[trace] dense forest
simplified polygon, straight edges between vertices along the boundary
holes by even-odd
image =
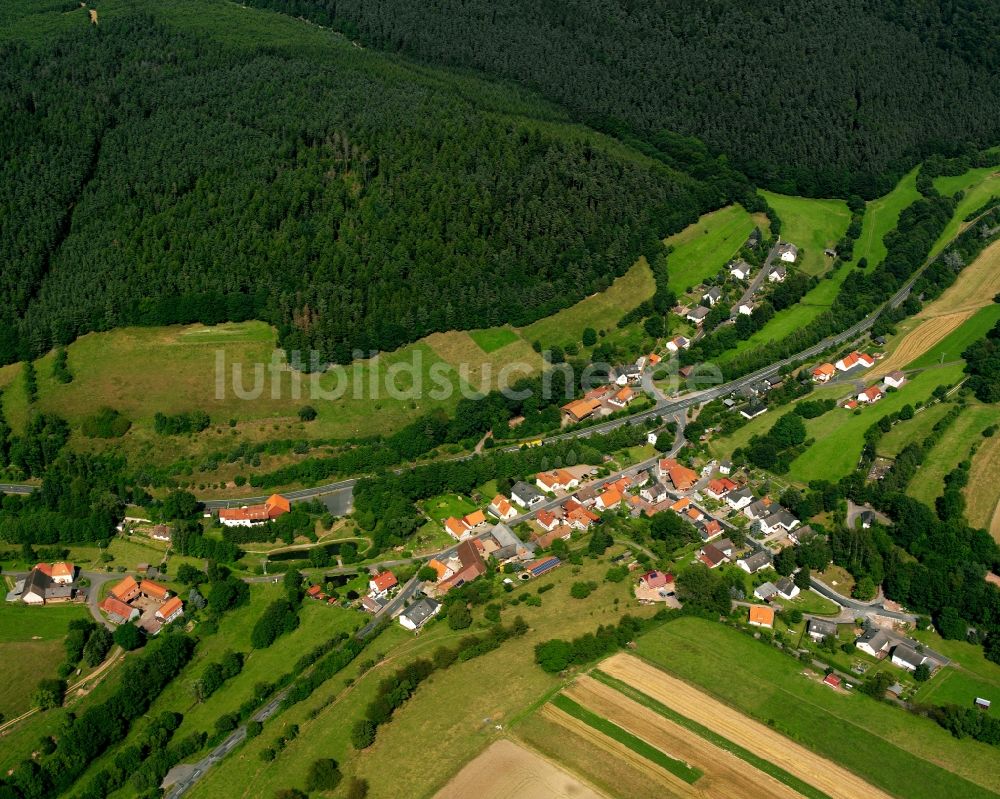
[[[169,10],[141,3],[102,17],[98,27],[60,3],[40,5],[71,31],[0,42],[0,256],[4,304],[0,312],[0,363],[41,353],[84,332],[126,325],[264,319],[277,325],[286,348],[318,349],[324,357],[346,363],[354,350],[390,350],[433,331],[533,321],[608,285],[644,252],[654,253],[660,236],[680,229],[706,210],[748,193],[747,183],[719,166],[705,166],[703,180],[567,122],[565,112],[513,87],[416,67],[353,47],[335,34],[277,18],[304,39],[289,48],[233,36],[208,15],[212,37],[171,25]]]
[[[696,137],[762,184],[783,192],[819,196],[857,194],[870,198],[887,192],[904,171],[932,152],[956,151],[963,143],[994,144],[1000,131],[1000,86],[996,81],[1000,6],[993,0],[708,0],[692,4],[661,0],[570,0],[566,2],[455,0],[247,0],[251,4],[303,16],[338,29],[368,45],[413,56],[431,63],[472,67],[531,85],[593,125],[618,134],[629,132],[647,140],[666,139],[679,155],[691,145],[681,137]]]

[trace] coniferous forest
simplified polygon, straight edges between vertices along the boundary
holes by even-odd
[[[247,0],[250,4],[298,14],[338,29],[370,46],[407,54],[431,63],[473,67],[535,87],[591,124],[616,133],[630,132],[652,142],[670,140],[679,156],[689,144],[676,136],[695,136],[762,185],[788,194],[877,197],[889,190],[903,173],[931,152],[956,152],[965,143],[994,144],[1000,127],[1000,84],[995,80],[1000,59],[993,43],[1000,32],[1000,5],[993,0],[767,0],[567,0],[560,2],[517,0]]]
[[[214,31],[210,36],[171,25],[170,12],[139,1],[89,26],[83,13],[63,12],[76,4],[34,4],[79,23],[60,33],[0,42],[0,219],[0,286],[6,299],[0,312],[0,363],[38,354],[87,332],[132,324],[167,324],[260,318],[277,325],[286,348],[319,350],[325,358],[348,362],[352,350],[390,350],[433,331],[530,322],[606,287],[644,252],[655,253],[660,237],[748,190],[746,182],[725,172],[698,179],[567,121],[565,112],[513,87],[428,70],[354,47],[338,35],[275,16],[276,21],[302,31],[303,41],[285,47]]]

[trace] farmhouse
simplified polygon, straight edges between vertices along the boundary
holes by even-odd
[[[883,387],[888,388],[900,388],[905,383],[906,379],[905,375],[902,371],[896,370],[885,375],[883,379]]]
[[[908,671],[915,671],[918,666],[924,663],[929,663],[930,659],[906,644],[898,644],[892,649],[891,662],[895,665]]]
[[[697,325],[701,325],[710,312],[709,308],[702,306],[700,306],[689,311],[686,316],[687,320]]]
[[[405,628],[412,631],[418,630],[430,619],[440,611],[441,605],[435,600],[428,597],[425,597],[408,607],[399,617],[400,624]]]
[[[110,594],[117,599],[123,602],[129,602],[139,596],[140,590],[138,584],[132,576],[127,576],[115,585],[111,587]]]
[[[139,589],[141,595],[147,598],[162,602],[169,598],[170,592],[163,586],[150,580],[142,580]]]
[[[448,517],[444,522],[444,527],[446,531],[459,541],[469,535],[470,530],[466,524],[461,520],[455,517]]]
[[[108,620],[113,624],[120,625],[131,621],[139,617],[141,611],[120,600],[113,596],[108,596],[101,602],[100,607],[108,616]]]
[[[797,260],[798,254],[798,249],[794,244],[788,243],[782,243],[777,246],[777,253],[781,261],[788,263],[793,263]]]
[[[698,474],[692,470],[677,463],[668,470],[667,476],[676,490],[681,491],[689,490],[696,482],[698,478]]]
[[[219,509],[219,520],[226,527],[244,526],[249,527],[267,523],[290,511],[290,502],[281,495],[274,494],[261,505],[255,505],[234,509]]]
[[[749,574],[754,574],[762,569],[770,566],[772,562],[772,556],[769,550],[760,550],[744,558],[737,560],[737,565],[742,569]]]
[[[453,570],[453,575],[439,583],[437,589],[439,593],[445,593],[452,588],[459,587],[464,584],[473,581],[486,572],[486,565],[475,542],[466,539],[458,547],[456,551],[456,558],[458,562]]]
[[[557,540],[570,540],[572,533],[572,529],[569,525],[559,522],[553,526],[553,528],[547,532],[533,537],[533,543],[539,548],[545,549],[551,546]]]
[[[511,494],[512,500],[523,508],[530,508],[545,501],[545,497],[534,487],[522,481],[518,481],[513,487]]]
[[[883,396],[882,392],[877,385],[874,385],[857,394],[857,401],[860,403],[867,403],[872,404],[880,400]]]
[[[572,423],[582,421],[590,417],[601,408],[601,401],[595,398],[583,399],[574,401],[562,406],[565,418]]]
[[[775,613],[773,609],[767,606],[761,605],[751,605],[748,610],[748,624],[755,626],[769,629],[773,628]]]
[[[159,608],[155,612],[155,618],[164,624],[169,623],[183,615],[183,602],[176,596],[169,599]]]
[[[488,508],[490,513],[502,521],[507,521],[516,517],[517,512],[503,495],[498,494],[491,502]]]
[[[828,363],[823,363],[811,370],[812,380],[817,383],[826,383],[834,376],[836,369],[835,365]]]

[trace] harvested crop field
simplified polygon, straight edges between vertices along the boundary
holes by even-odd
[[[888,799],[889,795],[873,787],[870,782],[837,765],[711,697],[690,685],[630,655],[618,654],[603,662],[600,667],[602,671],[632,686],[682,715],[707,727],[728,740],[751,751],[835,799],[853,799],[860,796]]]
[[[721,749],[692,732],[634,701],[616,690],[584,675],[565,692],[570,698],[670,755],[704,772],[703,776],[690,786],[685,786],[692,796],[720,796],[751,799],[762,796],[790,799],[800,796],[797,792],[770,776],[752,767],[731,753]]]
[[[962,270],[955,283],[943,292],[941,296],[929,304],[917,314],[917,318],[926,319],[964,311],[972,312],[991,303],[995,294],[1000,293],[1000,240],[985,248],[981,254],[969,265]]]
[[[546,759],[508,740],[498,740],[465,766],[444,788],[435,795],[435,799],[465,799],[473,796],[477,799],[540,799],[605,799],[603,795]]]
[[[994,539],[1000,543],[1000,500],[996,488],[1000,483],[1000,434],[984,439],[972,461],[969,483],[964,490],[967,503],[967,516],[972,526],[989,530]]]
[[[919,323],[917,327],[904,336],[890,355],[878,363],[871,371],[870,377],[881,376],[897,369],[901,369],[936,345],[974,315],[974,309],[925,319]]]

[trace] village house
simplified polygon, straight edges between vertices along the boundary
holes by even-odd
[[[717,287],[712,287],[702,295],[702,300],[711,308],[720,300],[722,295],[721,290]]]
[[[463,521],[455,517],[448,517],[444,522],[444,529],[457,540],[462,540],[470,534],[470,529]]]
[[[642,575],[639,580],[640,584],[648,590],[655,591],[659,591],[664,590],[668,593],[674,593],[674,578],[672,574],[665,572],[653,570]]]
[[[748,622],[750,625],[768,629],[772,629],[774,624],[775,614],[773,608],[762,605],[751,605],[748,609]]]
[[[152,529],[150,533],[151,538],[158,541],[170,542],[172,539],[172,532],[171,528],[164,524],[157,524]]]
[[[682,515],[691,504],[691,499],[687,497],[682,497],[671,504],[670,509],[677,513]]]
[[[750,504],[743,510],[743,514],[752,521],[764,518],[778,511],[781,508],[772,501],[769,497],[765,497]]]
[[[708,519],[698,526],[700,536],[703,542],[707,542],[719,535],[722,531],[722,527],[719,521],[712,519]]]
[[[705,492],[707,495],[716,500],[722,500],[729,492],[738,488],[738,484],[727,478],[718,478],[710,481],[706,487]]]
[[[754,596],[763,601],[767,602],[774,598],[778,593],[777,587],[772,583],[768,581],[761,584],[754,589]]]
[[[740,510],[745,508],[751,504],[754,500],[753,492],[747,487],[741,489],[730,491],[725,498],[725,502],[734,510]]]
[[[487,525],[487,520],[483,511],[477,509],[464,516],[462,519],[463,524],[471,530],[476,530]]]
[[[72,584],[76,569],[72,563],[58,562],[53,564],[39,563],[31,570],[21,586],[20,601],[29,605],[42,605],[63,602],[73,599],[75,591]]]
[[[694,324],[699,326],[702,325],[705,319],[710,312],[709,308],[703,306],[699,306],[687,312],[686,319]]]
[[[719,463],[718,469],[720,474],[725,475],[731,474],[732,468],[732,464],[730,460],[724,460]]]
[[[715,542],[714,546],[720,551],[730,560],[735,550],[735,546],[733,542],[730,538],[726,537]]]
[[[667,473],[667,477],[677,491],[686,491],[692,488],[698,479],[698,474],[693,470],[679,464],[670,467]]]
[[[798,249],[794,244],[788,243],[782,243],[777,246],[777,253],[781,261],[788,263],[793,263],[797,260],[798,254]]]
[[[743,281],[747,279],[751,272],[751,267],[745,260],[739,259],[729,264],[729,271],[730,275],[738,280]]]
[[[242,526],[248,527],[265,524],[285,514],[290,512],[290,504],[288,500],[279,494],[271,495],[262,505],[254,505],[233,509],[224,508],[219,510],[218,517],[220,522],[225,526],[233,527]]]
[[[773,283],[776,282],[783,282],[787,276],[787,271],[784,266],[778,265],[774,265],[770,270],[767,276],[768,281]]]
[[[667,500],[668,496],[667,489],[665,485],[657,481],[643,487],[640,491],[640,496],[644,499],[653,504],[658,504]]]
[[[456,551],[457,567],[453,569],[453,575],[440,583],[438,589],[441,594],[453,588],[459,587],[464,584],[473,581],[486,572],[486,565],[480,553],[480,548],[476,546],[479,542],[467,540],[460,543]]]
[[[390,571],[383,571],[371,577],[369,581],[369,595],[375,598],[385,598],[390,590],[397,586],[398,582],[394,574]]]
[[[793,578],[790,576],[780,578],[775,585],[779,596],[786,600],[793,600],[800,592],[799,587],[795,585]]]
[[[836,637],[837,633],[837,624],[833,621],[822,619],[810,618],[807,623],[807,633],[813,641],[817,642],[821,641],[830,636]]]
[[[711,569],[715,568],[728,561],[726,554],[712,544],[707,544],[698,552],[698,559]]]
[[[533,543],[539,548],[545,549],[551,546],[557,540],[569,540],[572,535],[572,529],[569,525],[559,522],[552,527],[552,529],[545,533],[533,536]]]
[[[435,558],[428,561],[427,565],[434,570],[436,574],[436,578],[435,582],[439,582],[451,576],[453,572],[450,567],[438,559]]]
[[[536,523],[547,532],[551,531],[562,522],[561,518],[549,510],[544,509],[539,511],[536,517]]]
[[[885,656],[889,649],[891,641],[889,636],[885,631],[875,627],[868,627],[860,637],[855,640],[855,644],[856,648],[868,654],[881,659]]]
[[[874,385],[857,394],[857,401],[860,403],[865,403],[872,404],[880,400],[883,396],[881,389],[876,385]]]
[[[369,595],[366,595],[361,598],[361,606],[363,610],[369,613],[374,614],[378,613],[383,608],[386,603],[384,601],[374,598]]]
[[[424,597],[407,608],[399,617],[400,624],[405,628],[412,631],[416,631],[420,628],[435,615],[440,612],[441,604],[435,600],[428,597]]]
[[[767,405],[757,400],[755,400],[740,410],[740,415],[751,420],[761,415],[767,411]]]
[[[792,513],[785,509],[779,507],[765,518],[759,520],[758,524],[761,532],[765,535],[771,535],[781,530],[788,532],[795,528],[800,522]]]
[[[587,508],[581,505],[567,512],[565,518],[570,527],[582,531],[587,531],[593,523],[599,520],[599,517]]]
[[[751,301],[745,301],[736,306],[736,310],[737,314],[748,316],[751,316],[756,305]]]
[[[737,565],[742,569],[749,574],[754,574],[762,569],[770,567],[773,560],[770,550],[759,550],[751,555],[737,560]]]
[[[905,374],[899,370],[895,370],[885,375],[883,379],[883,387],[887,389],[889,388],[900,389],[906,380]]]
[[[788,532],[788,538],[793,544],[800,545],[813,539],[819,534],[808,525],[803,526],[799,526]]]
[[[836,371],[836,366],[827,362],[821,364],[813,369],[811,372],[812,380],[817,383],[826,383],[833,377]]]
[[[516,510],[507,499],[502,495],[498,494],[491,502],[488,509],[491,514],[502,521],[508,521],[514,518],[518,515]]]
[[[656,353],[650,353],[648,357],[649,366],[654,367],[658,365],[662,360],[661,356]]]
[[[756,249],[760,244],[762,240],[762,234],[759,228],[755,227],[743,246],[749,249]]]
[[[514,502],[526,509],[545,502],[545,496],[539,492],[536,488],[522,481],[518,481],[512,488],[511,497]]]
[[[665,344],[667,349],[672,353],[675,353],[683,349],[685,350],[690,348],[691,343],[685,336],[677,336]]]
[[[170,623],[183,615],[183,603],[179,597],[175,596],[166,601],[162,606],[155,611],[154,617],[163,624]]]
[[[859,354],[857,351],[853,351],[835,362],[835,368],[840,371],[845,372],[849,371],[859,364]]]
[[[705,518],[701,510],[692,504],[685,512],[685,515],[692,524],[699,522]]]
[[[625,408],[635,397],[635,393],[630,387],[626,386],[617,392],[608,400],[609,404],[619,408]]]
[[[598,495],[596,499],[595,506],[599,510],[604,511],[618,507],[622,500],[622,495],[617,489],[611,488]]]

